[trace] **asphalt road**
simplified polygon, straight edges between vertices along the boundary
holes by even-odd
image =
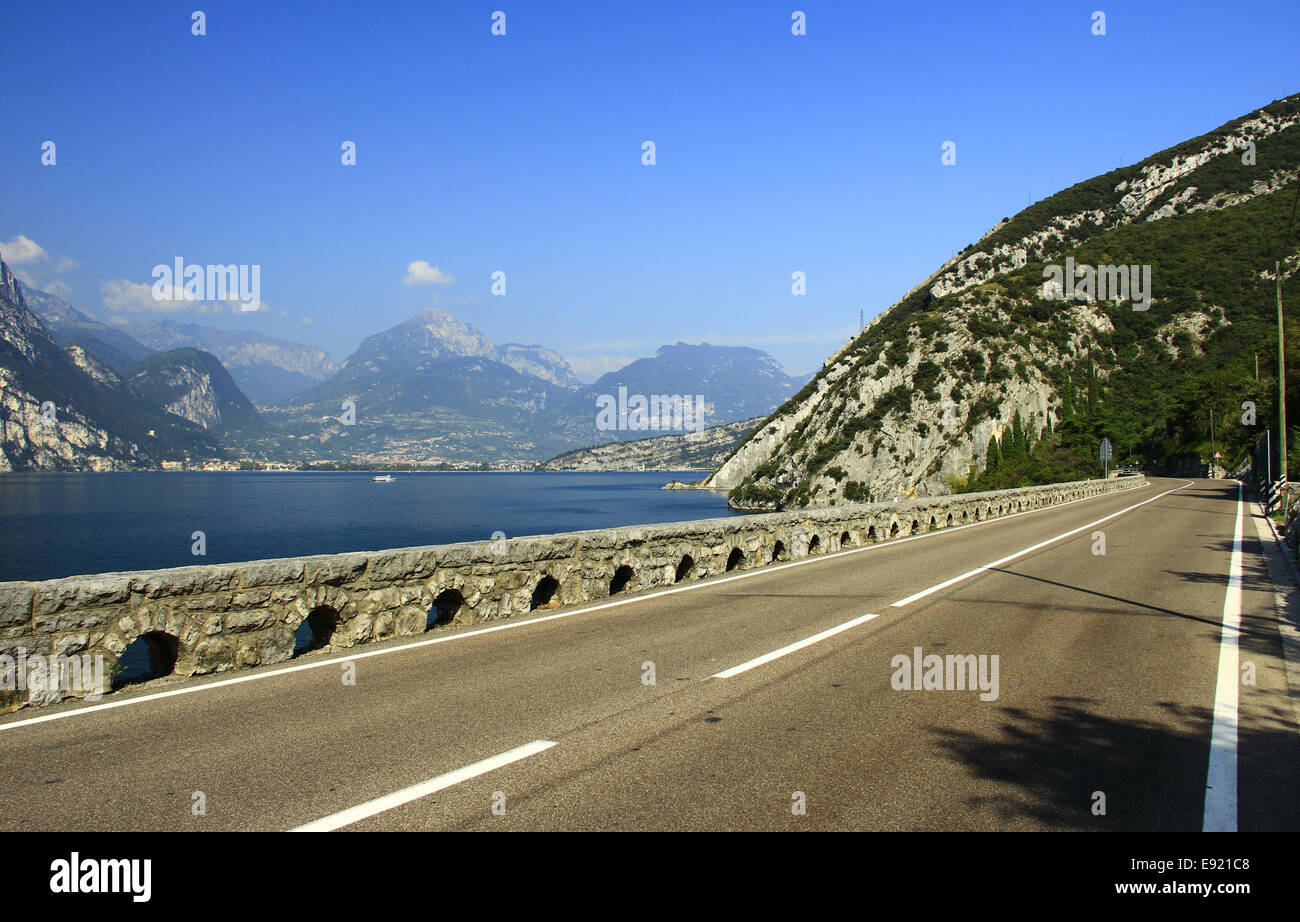
[[[291,665],[199,680],[163,680],[101,702],[28,710],[0,719],[0,829],[288,830],[313,823],[350,830],[529,829],[1200,830],[1205,824],[1212,737],[1219,774],[1207,801],[1214,823],[1229,815],[1241,830],[1300,829],[1300,736],[1269,572],[1251,504],[1238,504],[1235,482],[1155,480],[1138,490],[693,584],[687,591],[650,592],[608,605],[493,625],[437,631],[422,639],[311,655]],[[985,689],[896,689],[917,647],[922,655],[983,657]],[[1239,657],[1256,683],[1219,682],[1221,639],[1239,508],[1242,516]],[[840,631],[724,678],[719,674],[836,627]],[[897,602],[991,563],[995,564],[899,607]],[[536,742],[507,765],[478,764]]]

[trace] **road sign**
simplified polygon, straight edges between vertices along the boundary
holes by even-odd
[[[1111,442],[1107,439],[1103,439],[1100,447],[1099,460],[1108,461],[1113,459],[1113,451]]]

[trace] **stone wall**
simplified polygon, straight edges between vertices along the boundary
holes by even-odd
[[[478,623],[721,574],[953,526],[1141,485],[1142,478],[1125,478],[876,504],[847,506],[459,544],[72,577],[38,582],[0,582],[0,665],[9,671],[0,691],[0,711],[83,695],[81,690],[49,687],[33,692],[31,681],[17,682],[17,663],[60,657],[102,657],[109,677],[127,645],[144,637],[158,671],[192,676],[290,660],[294,655],[296,630],[307,620],[318,645],[345,648],[387,638],[418,635],[444,624]]]

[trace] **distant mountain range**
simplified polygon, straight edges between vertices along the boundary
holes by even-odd
[[[123,372],[128,366],[157,350],[143,344],[121,329],[108,325],[77,309],[61,298],[46,292],[38,291],[18,282],[27,308],[37,315],[59,346],[76,344],[113,369]]]
[[[368,338],[339,366],[321,349],[250,332],[168,321],[107,325],[52,294],[25,288],[14,278],[8,304],[19,326],[35,321],[63,363],[71,362],[80,385],[95,387],[148,414],[157,425],[122,429],[120,415],[109,411],[86,418],[87,427],[122,435],[123,444],[110,452],[107,441],[88,465],[150,466],[167,459],[237,457],[306,462],[316,460],[423,462],[507,459],[539,461],[575,447],[642,439],[659,433],[636,424],[596,425],[601,402],[616,395],[673,396],[702,401],[702,427],[765,415],[798,390],[807,379],[789,376],[772,357],[757,349],[676,343],[585,386],[559,353],[539,345],[494,344],[485,334],[441,309],[431,308]],[[78,462],[65,457],[59,465],[75,468]],[[49,432],[26,433],[38,442]]]
[[[324,350],[246,330],[226,330],[190,323],[178,323],[165,319],[151,324],[127,324],[119,327],[145,346],[158,351],[188,347],[209,352],[218,358],[247,397],[259,406],[278,403],[333,376],[339,368]]]
[[[181,348],[197,349],[216,355],[249,400],[259,404],[275,404],[332,376],[339,368],[325,351],[315,347],[271,337],[254,331],[227,330],[191,323],[178,323],[167,318],[156,322],[108,325],[79,310],[57,296],[20,284],[29,309],[36,313],[59,345],[74,343],[117,371],[123,371],[130,365],[151,354]]]
[[[707,423],[711,425],[736,421],[767,414],[806,383],[812,375],[790,376],[770,354],[754,348],[713,346],[709,344],[691,345],[679,342],[661,347],[651,357],[639,359],[621,369],[606,374],[585,390],[584,398],[616,393],[619,387],[627,387],[627,393],[702,396],[708,410]],[[627,438],[644,438],[647,432],[624,434]]]
[[[463,460],[490,455],[540,460],[575,446],[644,438],[657,432],[631,428],[597,429],[598,398],[625,388],[629,394],[702,396],[708,425],[769,413],[808,379],[788,376],[770,356],[756,349],[682,344],[667,346],[617,372],[604,375],[593,385],[583,385],[560,355],[542,347],[513,344],[497,347],[479,329],[432,307],[394,327],[366,339],[333,378],[292,398],[286,406],[268,412],[289,434],[308,441],[325,458],[347,453],[384,457],[399,454],[411,460]],[[345,400],[355,407],[355,424],[344,422]]]

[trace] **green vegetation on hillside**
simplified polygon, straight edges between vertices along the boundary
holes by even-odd
[[[988,489],[1099,476],[1098,443],[1108,437],[1114,446],[1114,466],[1211,454],[1211,412],[1214,420],[1214,447],[1232,467],[1277,420],[1277,338],[1274,261],[1283,259],[1282,297],[1300,330],[1300,285],[1296,285],[1297,201],[1300,197],[1300,128],[1292,127],[1258,139],[1254,165],[1232,152],[1219,155],[1170,184],[1133,220],[1118,208],[1120,182],[1142,178],[1143,168],[1197,153],[1259,111],[1134,165],[1087,180],[1031,206],[1004,223],[975,247],[985,252],[1054,225],[1054,218],[1099,209],[1107,217],[1066,228],[1017,269],[1006,265],[990,279],[936,299],[924,285],[896,304],[776,414],[780,416],[814,399],[816,404],[770,458],[732,491],[731,499],[740,506],[808,504],[816,477],[842,469],[837,459],[876,452],[888,416],[894,433],[910,420],[914,398],[935,402],[940,385],[967,407],[961,422],[967,440],[980,424],[1002,417],[1012,384],[1041,377],[1052,388],[1053,430],[1041,419],[1023,419],[990,446],[990,461],[953,485],[957,489]],[[1041,298],[1045,261],[1060,265],[1068,255],[1079,265],[1150,266],[1153,302],[1149,311],[1134,311],[1131,301],[1090,304],[1099,326],[1084,322],[1073,304]],[[903,382],[883,392],[865,412],[858,410],[863,382],[878,381],[918,358],[919,362]],[[1289,446],[1300,442],[1300,377],[1291,361],[1287,371]],[[975,348],[950,347],[935,338],[964,325]],[[1300,95],[1267,105],[1269,115],[1292,117],[1300,111]],[[862,495],[864,485],[848,480],[840,495]],[[1288,354],[1296,358],[1300,337],[1288,330]],[[1163,205],[1174,213],[1148,221]],[[908,427],[925,436],[920,421]]]

